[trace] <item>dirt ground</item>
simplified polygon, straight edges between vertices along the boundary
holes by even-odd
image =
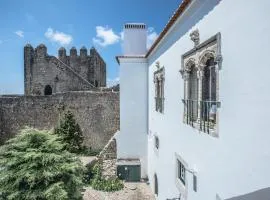
[[[83,199],[86,200],[155,200],[155,198],[149,186],[145,183],[124,183],[124,187],[123,190],[118,191],[114,192],[104,192],[95,190],[90,187],[84,188],[87,190],[85,190]]]

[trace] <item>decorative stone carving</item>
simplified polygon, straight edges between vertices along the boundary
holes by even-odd
[[[160,68],[160,62],[158,60],[156,63],[157,70],[161,69]]]
[[[200,39],[199,30],[197,29],[195,30],[194,31],[190,33],[190,38],[194,43],[194,45],[195,47],[199,45],[200,41]]]
[[[183,79],[186,80],[188,80],[190,75],[190,72],[186,71],[185,71],[183,75]]]
[[[159,66],[158,71],[157,69],[154,73],[154,82],[156,82],[158,80],[165,80],[165,71],[164,67],[160,68],[160,64],[158,62],[158,68]]]
[[[185,67],[185,71],[186,71],[190,72],[192,67],[197,65],[196,64],[195,62],[196,62],[194,58],[191,58],[186,62]]]
[[[198,62],[200,66],[200,67],[204,67],[205,66],[207,61],[212,58],[216,59],[215,58],[216,52],[213,50],[205,50],[199,57],[199,62]]]
[[[223,59],[222,55],[217,55],[215,58],[215,62],[218,66],[220,70],[222,67],[222,63]]]
[[[184,77],[184,75],[185,71],[182,67],[179,71],[182,77],[183,79]]]

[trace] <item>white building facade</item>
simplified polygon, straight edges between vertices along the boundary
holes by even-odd
[[[118,159],[134,159],[140,161],[141,173],[141,178],[148,178],[153,191],[159,200],[178,198],[186,200],[223,200],[228,199],[270,187],[270,137],[268,127],[270,116],[270,89],[270,66],[266,59],[270,54],[270,0],[255,1],[237,0],[184,0],[151,48],[145,54],[136,46],[133,54],[131,49],[127,55],[117,57],[120,65],[120,132],[117,137],[117,149]],[[124,37],[125,44],[134,37]]]

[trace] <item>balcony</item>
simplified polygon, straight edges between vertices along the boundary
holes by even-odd
[[[219,106],[220,102],[214,101],[202,101],[187,99],[183,99],[184,107],[184,122],[189,125],[200,130],[201,131],[209,134],[213,132],[216,132],[217,118],[217,109]]]

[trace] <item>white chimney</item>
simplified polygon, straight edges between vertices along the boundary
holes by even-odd
[[[126,23],[124,27],[124,35],[123,50],[123,54],[126,56],[130,56],[145,55],[146,53],[147,47],[146,49],[147,37],[147,32],[146,25],[141,23]]]

